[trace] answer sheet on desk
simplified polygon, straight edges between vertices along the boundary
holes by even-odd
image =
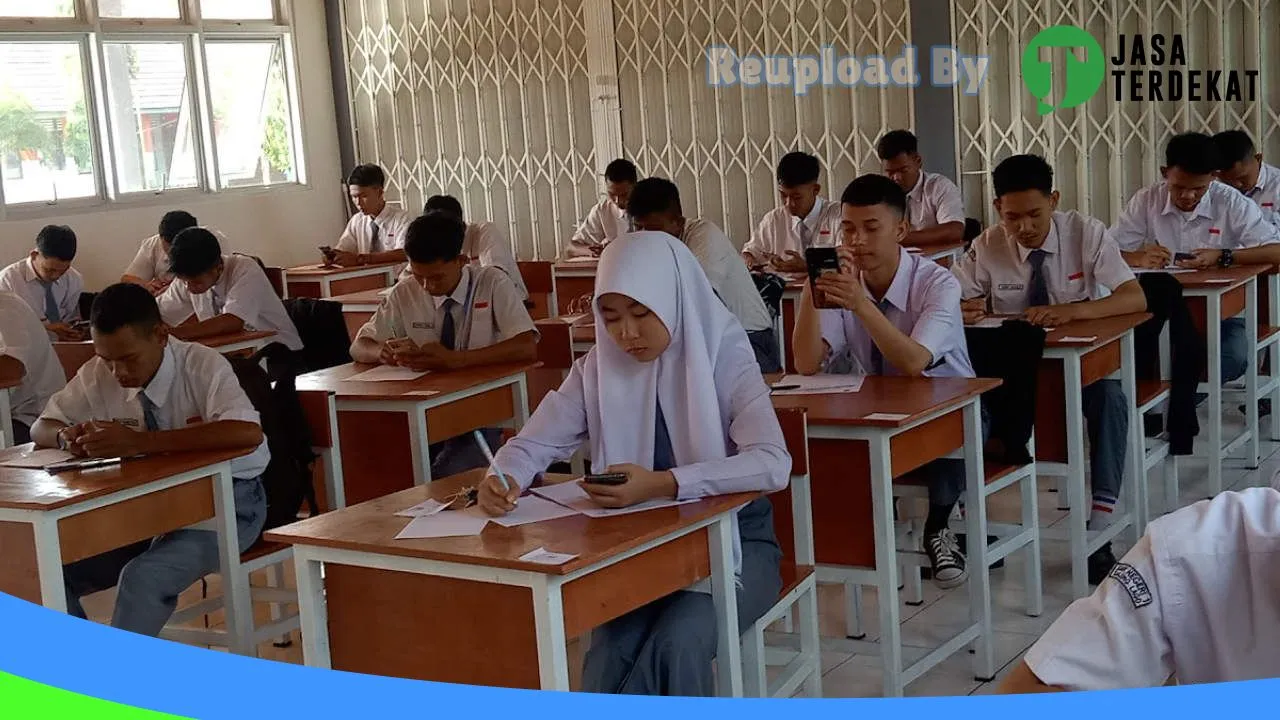
[[[603,518],[680,505],[698,501],[694,499],[684,500],[668,500],[656,499],[628,507],[614,509],[601,507],[592,500],[589,495],[577,482],[573,481],[537,488],[532,492],[542,497],[593,518]]]
[[[445,511],[411,520],[395,539],[422,539],[479,535],[490,520],[486,517],[472,512],[473,508],[461,511]]]
[[[863,376],[839,374],[822,374],[808,375],[788,374],[771,386],[771,393],[775,395],[796,395],[858,392],[863,384],[864,380]],[[798,385],[798,388],[780,389],[791,385]]]
[[[494,522],[504,527],[512,527],[555,519],[580,514],[579,510],[552,501],[536,495],[528,495],[518,499],[516,508],[505,516],[492,518]]]
[[[22,468],[31,468],[40,469],[52,464],[70,461],[77,457],[70,453],[57,449],[23,449],[11,448],[0,453],[0,466]]]
[[[417,371],[401,367],[382,365],[347,378],[348,381],[398,381],[402,382],[415,380],[427,374],[427,371]]]

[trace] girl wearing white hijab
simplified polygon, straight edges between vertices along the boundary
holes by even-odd
[[[663,232],[638,232],[617,239],[604,249],[598,268],[593,309],[597,328],[608,336],[576,363],[560,389],[547,395],[522,431],[499,451],[496,462],[520,488],[507,491],[495,475],[484,478],[478,500],[489,513],[504,514],[514,508],[515,497],[552,463],[563,460],[587,443],[595,472],[626,472],[628,481],[618,486],[582,485],[604,507],[624,507],[654,498],[695,498],[746,491],[776,491],[785,487],[791,463],[770,397],[744,329],[715,295],[700,265],[685,245]],[[712,663],[716,647],[716,619],[711,596],[682,590],[596,628],[584,664],[583,689],[589,692],[702,696],[714,694]],[[738,602],[740,629],[757,620],[776,600],[781,584],[778,568],[781,554],[773,530],[771,504],[763,496],[744,507],[738,515],[734,546],[739,583]]]

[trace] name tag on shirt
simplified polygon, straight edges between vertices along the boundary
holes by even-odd
[[[1002,283],[997,286],[998,291],[1020,291],[1025,289],[1025,285],[1020,283]]]
[[[429,329],[430,326],[429,323],[423,322],[413,322],[411,326],[415,329]]]

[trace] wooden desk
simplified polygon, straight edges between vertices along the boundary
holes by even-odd
[[[1222,460],[1247,443],[1246,466],[1256,469],[1260,463],[1260,439],[1257,403],[1259,396],[1257,353],[1251,351],[1245,374],[1245,431],[1230,441],[1224,440],[1222,418],[1223,382],[1221,372],[1221,320],[1244,314],[1248,347],[1257,349],[1258,343],[1258,325],[1257,278],[1268,270],[1268,266],[1241,266],[1227,269],[1198,271],[1174,274],[1182,285],[1194,321],[1205,334],[1207,351],[1205,385],[1202,390],[1209,395],[1208,429],[1209,495],[1214,496],[1222,491]]]
[[[990,582],[986,567],[986,543],[970,543],[967,556],[971,625],[914,664],[903,667],[897,552],[893,513],[893,479],[962,449],[968,478],[964,497],[968,537],[983,537],[986,511],[981,492],[983,468],[979,395],[1001,384],[991,379],[866,377],[860,392],[773,397],[774,407],[807,409],[812,501],[813,557],[820,582],[876,586],[880,618],[880,644],[885,697],[902,696],[905,685],[953,654],[975,644],[975,676],[991,679],[996,672],[992,648]],[[890,413],[904,416],[893,420],[867,419],[872,413]],[[797,562],[810,561],[797,554]]]
[[[576,516],[512,528],[489,524],[479,536],[436,539],[394,540],[409,520],[393,514],[431,497],[442,498],[479,481],[485,471],[476,470],[268,532],[267,540],[293,544],[305,661],[310,666],[416,679],[510,687],[568,690],[567,640],[650,602],[710,577],[718,619],[718,668],[721,693],[741,697],[742,684],[732,546],[736,511],[758,495],[747,493],[709,498],[697,503],[605,519]],[[563,565],[530,564],[516,559],[539,547],[578,556]]]
[[[287,297],[327,298],[359,291],[389,287],[395,284],[397,271],[403,263],[384,263],[346,268],[336,266],[327,268],[317,264],[312,264],[289,268],[284,271]]]
[[[593,294],[598,261],[595,257],[590,259],[570,260],[563,259],[555,261],[553,268],[556,302],[559,315],[571,314],[570,306],[579,297]]]
[[[243,351],[255,351],[265,346],[278,334],[274,331],[243,331],[226,335],[203,338],[195,342],[197,342],[211,348],[219,350],[222,354],[230,354]]]
[[[129,460],[118,466],[51,475],[42,470],[0,467],[0,580],[0,591],[66,613],[63,565],[146,539],[213,519],[218,537],[220,569],[232,652],[253,654],[253,647],[240,647],[237,638],[249,637],[253,619],[247,578],[239,571],[240,558],[230,462],[252,449],[161,455]]]
[[[361,364],[348,364],[299,376],[296,383],[299,391],[326,391],[335,394],[334,406],[342,460],[342,485],[330,489],[330,504],[338,508],[431,481],[429,444],[488,427],[501,426],[519,429],[528,418],[526,371],[539,367],[536,363],[514,363],[450,372],[432,372],[412,382],[380,382],[348,381],[351,376],[373,367]]]
[[[387,288],[374,288],[336,296],[329,299],[342,305],[342,312],[349,336],[353,342],[361,327],[370,320],[381,304],[387,293]]]
[[[965,243],[947,243],[913,246],[905,246],[909,253],[920,254],[933,260],[944,267],[951,267],[965,248]]]

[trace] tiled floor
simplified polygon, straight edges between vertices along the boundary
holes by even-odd
[[[1042,542],[1044,598],[1044,613],[1037,619],[1024,615],[1022,553],[1010,557],[1005,568],[992,573],[994,651],[998,675],[993,682],[981,683],[973,678],[971,654],[963,652],[953,656],[907,687],[908,696],[991,694],[1014,664],[1070,602],[1070,569],[1066,543],[1046,541]],[[916,607],[901,605],[905,654],[910,659],[958,632],[968,621],[967,595],[963,587],[943,593],[926,582],[923,604]],[[881,693],[881,674],[878,656],[824,651],[822,658],[824,696],[829,697],[874,697]],[[1263,463],[1258,470],[1247,470],[1241,459],[1228,459],[1224,468],[1224,484],[1228,490],[1269,484],[1280,465],[1280,443],[1262,442]],[[844,629],[842,589],[826,585],[819,594],[822,635],[843,638]],[[1193,458],[1180,461],[1181,503],[1185,505],[1207,497],[1206,461]],[[988,509],[993,522],[1018,518],[1018,497],[1015,488],[993,498]],[[1040,503],[1042,527],[1061,522],[1065,517],[1047,483],[1041,483]],[[262,658],[300,664],[302,647],[296,642],[283,650],[266,643],[259,649]],[[107,621],[115,594],[110,591],[88,598],[84,604],[92,619]],[[869,642],[877,639],[877,603],[875,590],[864,590],[864,624]],[[1153,470],[1151,484],[1152,505],[1160,511],[1164,495],[1159,470]],[[1239,413],[1231,409],[1226,415],[1226,437],[1234,437],[1244,422]],[[579,643],[571,643],[570,656],[575,688],[582,649]],[[202,590],[198,585],[184,595],[183,604],[199,599]],[[1129,542],[1124,535],[1115,548],[1118,557],[1128,549]],[[207,592],[217,594],[217,577],[212,577]],[[208,619],[214,628],[220,625],[220,614]],[[1263,420],[1264,438],[1270,422]],[[265,608],[258,608],[259,615],[265,620]]]

